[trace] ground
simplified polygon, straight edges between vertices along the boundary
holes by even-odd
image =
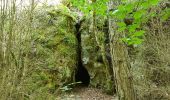
[[[62,95],[59,99],[60,100],[119,100],[114,96],[110,95],[106,95],[108,94],[102,92],[102,90],[94,88],[88,87],[77,87],[73,89],[70,93],[66,93]]]

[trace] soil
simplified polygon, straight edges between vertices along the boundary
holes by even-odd
[[[66,93],[64,94],[59,98],[57,99],[62,100],[118,100],[117,97],[113,96],[114,95],[109,95],[105,93],[102,92],[102,90],[94,88],[88,87],[77,87],[73,89],[70,93]]]

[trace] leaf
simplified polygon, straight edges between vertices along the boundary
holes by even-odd
[[[160,0],[150,0],[151,4],[153,5],[157,5],[158,4]]]
[[[123,22],[119,22],[116,24],[120,27],[125,27],[127,25]]]
[[[125,27],[120,27],[119,29],[118,27],[118,32],[121,32],[125,30],[127,28]]]
[[[170,18],[170,8],[166,8],[160,15],[161,15],[161,20],[165,21],[166,20],[169,18]]]
[[[139,25],[140,24],[133,24],[129,26],[128,29],[130,33],[134,33],[137,27],[138,29]]]
[[[140,19],[142,16],[144,14],[139,11],[138,11],[134,13],[134,18],[136,19]]]
[[[134,44],[138,45],[141,44],[142,44],[143,40],[144,39],[136,38],[132,38],[130,42],[128,43],[129,45]]]
[[[127,12],[131,12],[134,6],[133,4],[127,4],[124,8]]]
[[[135,36],[139,37],[137,36],[143,36],[145,32],[144,30],[141,30],[136,32],[132,35]]]
[[[118,12],[116,15],[117,18],[121,20],[125,18],[126,14],[125,12]]]
[[[125,30],[126,28],[126,24],[123,22],[119,22],[117,23],[118,27],[118,31],[121,32]]]
[[[129,38],[122,38],[121,40],[127,43],[132,40]]]
[[[146,0],[145,2],[141,4],[142,8],[147,9],[149,8],[149,4]]]
[[[119,11],[124,11],[125,9],[126,8],[122,5],[118,6],[118,8]]]

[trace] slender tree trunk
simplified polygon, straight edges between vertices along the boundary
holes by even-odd
[[[4,47],[3,49],[4,45],[3,46],[4,38],[3,40],[4,37],[4,24],[6,17],[5,16],[6,14],[4,5],[6,4],[1,0],[0,3],[1,4],[0,9],[0,63],[1,71],[3,66],[4,68]]]

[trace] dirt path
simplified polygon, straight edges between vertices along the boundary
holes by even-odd
[[[61,100],[118,100],[117,98],[111,95],[108,95],[102,92],[102,90],[93,88],[81,87],[77,88],[79,87],[75,88],[74,88],[71,93],[67,93],[63,95],[63,96],[58,99]]]

